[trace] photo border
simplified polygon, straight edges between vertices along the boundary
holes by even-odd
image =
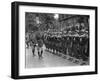
[[[11,78],[16,79],[21,79],[32,78],[36,78],[51,77],[65,76],[80,75],[84,75],[93,74],[97,74],[98,72],[98,66],[97,66],[98,64],[97,59],[98,61],[97,56],[97,50],[98,52],[97,43],[98,45],[97,37],[98,37],[97,33],[98,27],[97,29],[98,20],[97,22],[98,8],[95,6],[89,6],[73,5],[55,4],[43,3],[39,3],[23,2],[12,2],[11,11],[11,16],[12,14],[11,19],[12,20],[11,23],[12,26],[11,31],[11,48],[12,46],[11,51]],[[29,6],[35,6],[50,7],[54,7],[63,8],[67,8],[82,9],[87,9],[91,10],[91,9],[95,11],[95,71],[87,72],[83,72],[67,73],[51,74],[35,75],[29,75],[23,76],[19,76],[19,7],[20,5]]]

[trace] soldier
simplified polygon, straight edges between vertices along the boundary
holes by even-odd
[[[30,33],[26,33],[25,41],[26,39],[25,43],[26,42],[27,49],[28,48],[29,48],[30,39],[29,34]]]
[[[62,37],[59,37],[58,40],[58,44],[57,51],[60,52],[61,52],[62,40],[61,42]]]
[[[39,58],[41,58],[43,53],[43,40],[41,39],[39,40],[37,40],[38,45],[37,50],[38,50],[38,54]]]
[[[69,50],[70,44],[69,36],[66,36],[66,54],[68,55],[69,54]]]
[[[31,45],[33,56],[35,56],[35,51],[36,43],[33,41],[31,41]]]
[[[35,36],[37,43],[37,49],[39,58],[41,58],[43,53],[43,41],[42,36],[42,32],[38,31]]]
[[[86,42],[85,49],[85,54],[88,58],[89,56],[89,38],[86,38]]]
[[[87,60],[87,59],[89,55],[89,47],[88,38],[84,37],[83,40],[84,43],[83,50],[84,57],[83,60]]]
[[[79,49],[78,44],[78,37],[74,37],[73,42],[73,47],[72,47],[74,55],[73,55],[76,59],[78,56],[78,47]]]
[[[46,43],[46,48],[49,49],[49,36],[47,36]]]
[[[26,42],[25,40],[27,48],[29,48],[29,41],[27,37],[25,38]]]
[[[54,45],[55,45],[54,42],[54,36],[53,36],[51,37],[50,38],[50,50],[51,48],[53,55],[55,50]]]
[[[66,47],[67,49],[66,40],[66,36],[63,35],[62,38],[63,40],[62,41],[63,53],[64,54],[66,54]]]
[[[69,41],[69,55],[72,56],[73,54],[73,50],[72,52],[73,48],[73,36],[70,35],[69,38],[68,43]]]
[[[81,37],[80,40],[80,50],[81,58],[84,60],[86,57],[84,53],[86,41],[85,37]]]
[[[78,36],[77,35],[76,39],[77,51],[76,58],[79,59],[80,55],[80,51],[79,53],[80,49],[79,45],[80,37]]]

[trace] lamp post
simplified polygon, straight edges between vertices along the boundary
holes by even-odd
[[[39,17],[36,17],[36,24],[40,24]]]
[[[58,29],[59,25],[58,18],[59,20],[59,14],[54,14],[55,23],[53,24],[55,24],[55,28]]]
[[[54,17],[57,21],[59,17],[59,14],[54,14]]]

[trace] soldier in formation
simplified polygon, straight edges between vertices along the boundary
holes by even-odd
[[[54,55],[56,50],[56,54],[60,52],[61,53],[66,54],[64,55],[69,55],[70,56],[78,59],[87,60],[89,56],[89,38],[86,36],[85,35],[83,36],[79,35],[81,36],[77,35],[78,36],[72,35],[67,35],[69,34],[65,35],[59,35],[61,36],[57,35],[46,35],[44,38],[44,42],[47,49],[49,49],[53,50]]]

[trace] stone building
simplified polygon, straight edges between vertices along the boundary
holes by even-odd
[[[89,16],[85,15],[66,15],[60,14],[60,18],[59,16],[60,19],[59,20],[62,30],[67,28],[71,28],[76,27],[79,29],[82,27],[85,29],[89,29]]]

